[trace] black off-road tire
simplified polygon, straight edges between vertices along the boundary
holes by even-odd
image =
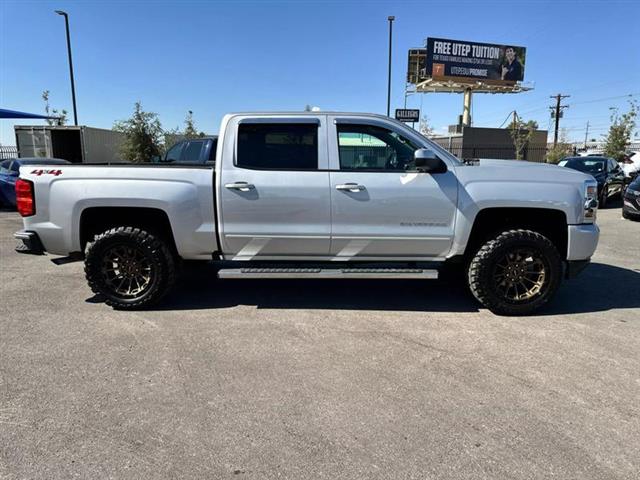
[[[468,270],[468,282],[471,292],[480,303],[495,314],[512,316],[527,315],[547,304],[556,292],[561,282],[563,271],[563,264],[562,259],[553,243],[546,237],[536,232],[527,230],[510,230],[500,234],[483,245],[471,261]],[[539,292],[534,295],[531,299],[516,301],[509,299],[502,295],[494,278],[496,270],[496,265],[508,252],[519,248],[529,248],[537,252],[545,267],[545,280]]]
[[[85,252],[85,275],[89,286],[93,292],[103,296],[106,304],[115,309],[128,310],[139,309],[153,305],[162,299],[175,283],[176,273],[176,261],[165,241],[150,233],[135,227],[121,226],[109,230],[95,236],[92,242],[88,243]],[[137,249],[149,263],[151,269],[149,285],[137,295],[126,298],[119,294],[109,286],[103,267],[105,256],[109,250],[117,246],[124,246]]]

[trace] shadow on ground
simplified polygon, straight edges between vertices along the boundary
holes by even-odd
[[[220,280],[216,278],[216,270],[213,264],[191,265],[183,273],[175,290],[155,310],[189,310],[232,307],[239,305],[254,305],[258,308],[289,309],[329,309],[391,311],[458,312],[478,312],[479,306],[462,282],[406,280]],[[555,299],[537,314],[541,316],[606,311],[617,309],[640,308],[640,269],[632,270],[593,262],[579,277],[564,282]],[[92,302],[101,301],[97,296],[86,300]]]

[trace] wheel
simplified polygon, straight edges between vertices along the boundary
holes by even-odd
[[[494,313],[502,315],[526,315],[545,305],[556,292],[561,282],[563,267],[562,260],[556,248],[550,240],[539,233],[527,230],[510,230],[502,233],[482,246],[470,263],[468,271],[468,279],[470,290],[480,303]]]
[[[87,245],[85,256],[85,275],[91,289],[94,293],[103,295],[107,304],[116,309],[134,309],[149,306],[159,301],[174,284],[176,273],[174,257],[164,241],[157,237],[139,228],[121,226],[111,229],[95,237],[93,241]]]
[[[600,196],[599,203],[599,208],[603,208],[606,206],[608,198],[608,187],[604,186]]]

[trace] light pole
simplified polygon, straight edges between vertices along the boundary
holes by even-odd
[[[75,87],[71,47],[69,26],[68,15],[65,11],[57,10],[54,12],[64,17],[65,21],[67,46],[69,65],[71,84],[72,101],[73,107],[74,121],[74,125],[78,125],[76,104]]]
[[[394,19],[395,21],[395,16],[388,16],[389,26],[389,39],[388,62],[388,80],[387,103],[387,116],[390,116],[390,107],[391,85],[391,73],[392,51],[392,26]]]

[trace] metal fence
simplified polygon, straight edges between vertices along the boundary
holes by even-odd
[[[18,151],[17,147],[13,146],[1,146],[0,144],[0,159],[3,159],[14,158],[18,157]]]
[[[461,138],[437,138],[432,140],[445,149],[457,157],[462,160],[486,158],[512,160],[518,157],[514,146],[501,144],[502,145],[464,145]],[[548,149],[546,144],[535,144],[525,146],[521,151],[519,155],[520,159],[534,162],[544,162]]]

